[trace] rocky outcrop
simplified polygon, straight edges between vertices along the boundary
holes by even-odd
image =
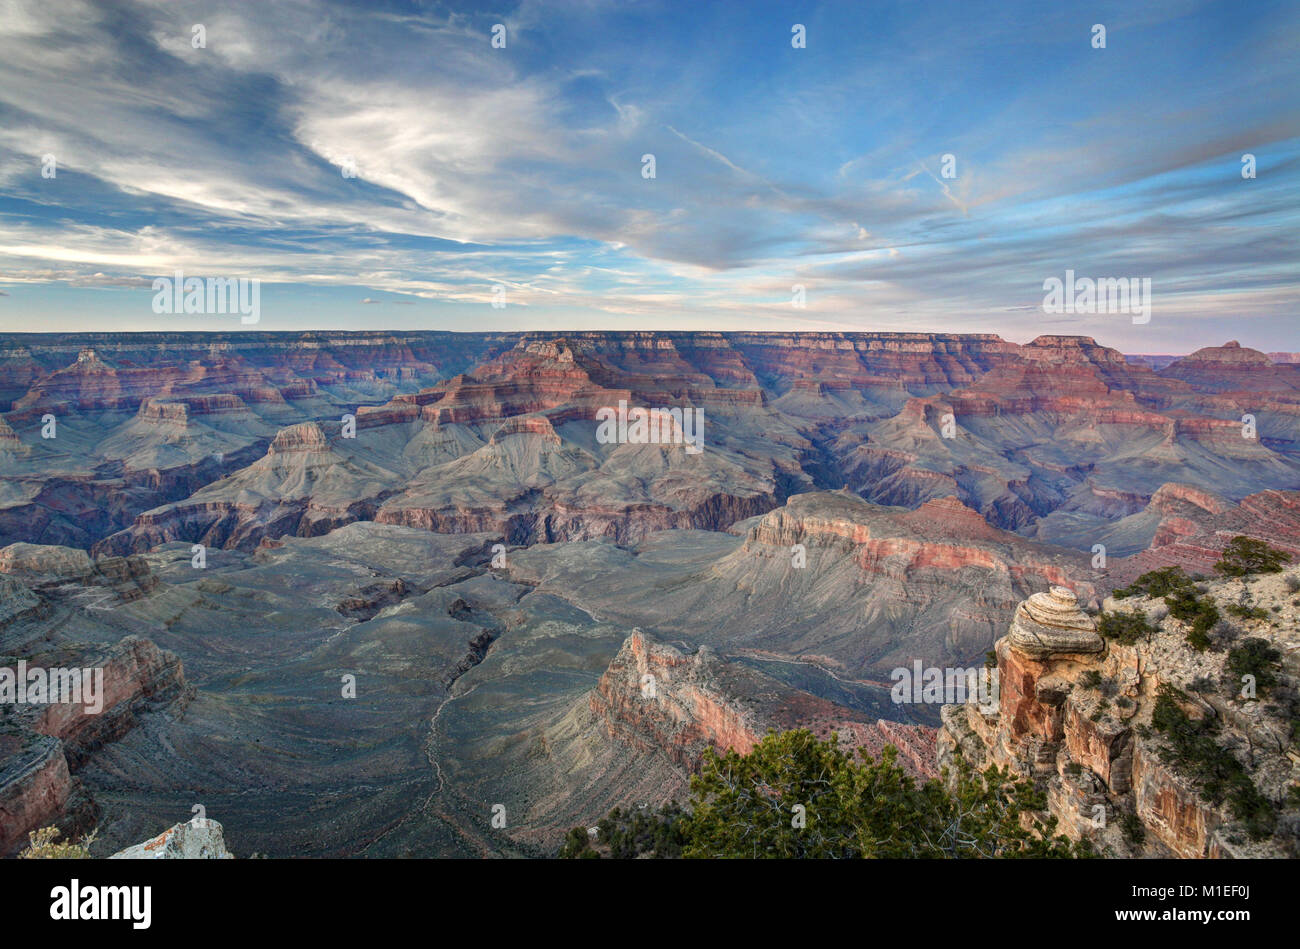
[[[30,455],[30,448],[24,444],[12,427],[0,416],[0,453],[7,453],[21,455]]]
[[[43,608],[42,601],[26,586],[7,576],[0,575],[0,628],[14,621],[29,616]]]
[[[214,393],[212,394],[180,396],[167,398],[147,398],[141,404],[137,414],[141,420],[162,423],[186,423],[192,418],[217,415],[236,415],[251,416],[248,406],[236,393]]]
[[[1048,594],[1036,593],[1019,605],[1013,618],[1008,638],[1010,644],[1020,655],[1040,660],[1059,655],[1098,653],[1104,650],[1104,644],[1096,629],[1096,623],[1079,609],[1074,591],[1061,587],[1052,587]]]
[[[489,444],[498,445],[505,439],[513,435],[537,435],[542,437],[548,444],[555,445],[561,444],[561,439],[557,434],[551,421],[545,416],[526,415],[510,419],[503,424],[492,434]]]
[[[233,859],[233,855],[226,848],[222,826],[218,821],[203,817],[195,817],[191,821],[174,825],[156,837],[113,854],[109,859]]]
[[[74,548],[18,542],[0,549],[0,572],[68,578],[85,576],[93,570],[93,561],[86,551]]]
[[[329,442],[324,432],[316,422],[306,422],[285,428],[276,435],[271,444],[269,451],[269,455],[285,454],[295,452],[326,452],[329,448]]]
[[[1199,652],[1186,642],[1187,627],[1159,601],[1140,596],[1106,603],[1106,609],[1141,615],[1155,631],[1130,645],[1100,638],[1093,618],[1078,610],[1069,591],[1033,595],[1018,609],[1009,633],[995,644],[1000,695],[996,710],[973,705],[945,705],[937,745],[938,764],[949,767],[958,755],[980,769],[994,763],[1033,780],[1046,792],[1047,816],[1057,821],[1057,832],[1089,841],[1106,855],[1203,857],[1296,856],[1297,807],[1291,789],[1300,777],[1300,758],[1282,706],[1237,693],[1237,678],[1226,667],[1226,647]],[[1152,716],[1165,686],[1175,687],[1183,712],[1194,720],[1214,719],[1218,753],[1233,755],[1275,816],[1272,836],[1253,836],[1245,830],[1225,792],[1206,789],[1205,775],[1179,767],[1167,754],[1169,737],[1153,725]],[[1286,576],[1268,576],[1247,580],[1216,580],[1203,587],[1222,606],[1242,600],[1273,606],[1259,612],[1277,619],[1251,619],[1249,630],[1216,632],[1230,640],[1247,632],[1279,650],[1280,695],[1291,694],[1300,679],[1300,645],[1293,640],[1295,608],[1282,606],[1290,597]]]
[[[610,665],[590,699],[592,710],[605,722],[611,736],[644,748],[646,744],[663,749],[680,765],[693,770],[706,747],[747,753],[765,732],[754,713],[723,693],[719,676],[722,670],[708,649],[690,656],[671,646],[654,642],[639,632],[630,636]]]
[[[16,543],[0,549],[0,574],[11,574],[22,578],[23,589],[30,588],[29,592],[58,591],[66,593],[77,589],[77,597],[87,609],[107,609],[109,604],[135,601],[155,590],[159,581],[143,558],[108,556],[93,558],[81,550],[66,547]],[[23,604],[25,609],[41,610],[47,608],[39,599],[34,605],[15,588],[15,598],[10,604],[11,609]]]
[[[1076,567],[1068,558],[989,525],[979,514],[952,497],[928,501],[914,512],[863,504],[850,497],[828,493],[797,495],[785,506],[765,516],[748,534],[748,544],[787,548],[800,543],[836,547],[849,554],[868,573],[894,577],[930,570],[956,571],[969,567],[1051,582],[1063,579]],[[1091,593],[1091,586],[1080,577],[1075,579]]]

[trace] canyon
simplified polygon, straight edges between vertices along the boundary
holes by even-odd
[[[1027,736],[1074,749],[1051,760],[1061,783],[1074,762],[1102,783],[1086,794],[1071,783],[1052,784],[1053,811],[1082,835],[1078,803],[1087,799],[1151,825],[1150,852],[1205,857],[1248,851],[1214,830],[1231,822],[1197,804],[1127,727],[1092,728],[1083,688],[1055,705],[1032,698],[1043,680],[1142,669],[1133,707],[1148,716],[1156,683],[1186,679],[1175,647],[1108,647],[1102,660],[1023,656],[1005,637],[1027,604],[1066,589],[1078,611],[1101,610],[1112,592],[1147,571],[1175,565],[1207,575],[1232,536],[1255,536],[1300,557],[1300,366],[1231,342],[1180,358],[1130,358],[1085,336],[1043,336],[1021,345],[988,334],[636,332],[475,333],[10,334],[0,339],[0,656],[49,665],[102,665],[110,687],[106,713],[89,722],[62,708],[5,707],[0,740],[0,852],[12,852],[39,826],[100,830],[93,852],[111,855],[191,818],[195,804],[220,823],[230,853],[321,856],[549,856],[566,830],[619,807],[682,800],[704,747],[748,749],[769,729],[806,727],[876,753],[889,743],[914,777],[934,777],[959,746],[969,758],[1009,763]],[[889,672],[900,666],[981,666],[991,650],[1009,682],[997,721],[891,701]],[[598,439],[601,414],[622,404],[703,412],[703,446]],[[1295,639],[1294,612],[1279,598],[1278,641]]]

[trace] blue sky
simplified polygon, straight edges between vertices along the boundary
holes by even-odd
[[[994,332],[1021,342],[1043,333],[1083,333],[1130,352],[1180,352],[1234,338],[1263,350],[1300,350],[1300,4],[1292,2],[726,3],[585,2],[452,5],[432,3],[81,3],[74,0],[0,0],[0,331],[241,330],[237,316],[154,314],[150,284],[159,275],[246,277],[262,281],[261,329],[710,329]],[[1151,278],[1152,321],[1137,326],[1125,315],[1044,315],[1042,282],[1072,269],[1081,276]],[[1242,179],[1242,154],[1255,155],[1257,178]],[[791,47],[792,25],[806,27],[806,49]],[[1093,24],[1106,26],[1106,48],[1093,48]],[[655,178],[642,177],[642,155],[655,155]],[[506,26],[504,50],[490,44],[496,23]],[[942,178],[943,155],[954,155],[956,178]],[[58,173],[42,178],[42,156],[53,154]],[[193,25],[204,25],[206,47],[192,46]],[[793,285],[805,286],[806,306],[792,305]]]

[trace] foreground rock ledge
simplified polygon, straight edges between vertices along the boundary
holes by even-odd
[[[224,841],[222,824],[214,820],[197,817],[186,823],[178,823],[151,840],[127,848],[112,855],[109,859],[233,859],[233,855],[227,850]]]
[[[1290,789],[1300,783],[1300,759],[1289,736],[1289,723],[1268,697],[1259,702],[1228,694],[1219,683],[1235,676],[1226,666],[1227,647],[1199,652],[1187,644],[1187,625],[1172,617],[1163,599],[1143,596],[1105,600],[1108,610],[1142,614],[1153,631],[1131,645],[1102,639],[1069,590],[1056,587],[1020,603],[1007,634],[994,644],[1000,694],[996,709],[961,703],[943,706],[937,748],[938,766],[952,767],[958,754],[977,769],[998,764],[1046,791],[1046,816],[1058,819],[1056,833],[1093,842],[1106,855],[1125,857],[1229,858],[1294,856],[1295,806],[1288,804]],[[1214,717],[1220,723],[1216,743],[1235,756],[1264,798],[1278,809],[1278,830],[1270,837],[1250,841],[1226,802],[1212,805],[1201,794],[1198,774],[1177,772],[1161,755],[1164,738],[1151,728],[1153,710],[1165,684],[1181,690],[1180,706],[1190,718]],[[1282,574],[1205,580],[1199,587],[1226,612],[1227,605],[1246,601],[1259,607],[1260,617],[1236,617],[1235,643],[1253,636],[1279,652],[1278,692],[1300,686],[1300,648],[1293,586],[1300,590],[1300,568]]]

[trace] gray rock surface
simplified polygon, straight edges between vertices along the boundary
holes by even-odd
[[[233,855],[227,850],[224,841],[222,825],[215,820],[197,817],[186,823],[178,823],[151,840],[129,847],[112,855],[111,859],[233,859]]]

